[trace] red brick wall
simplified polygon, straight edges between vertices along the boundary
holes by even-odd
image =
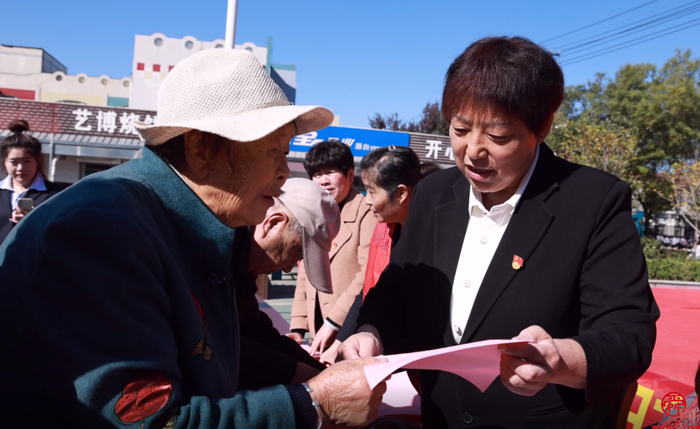
[[[4,99],[0,99],[0,128],[5,129],[14,119],[25,119],[30,123],[30,131],[58,133],[63,132],[60,126],[55,120],[55,110],[58,105],[57,103],[43,103],[19,100]]]
[[[40,132],[75,134],[98,136],[138,139],[137,135],[120,132],[121,124],[119,119],[124,114],[138,116],[139,120],[144,121],[147,115],[155,118],[156,112],[103,106],[95,106],[59,103],[51,103],[0,98],[0,129],[6,129],[10,122],[16,119],[25,119],[29,123],[31,131]],[[107,131],[98,131],[97,117],[100,111],[104,113],[111,112],[117,113],[116,127],[111,133]],[[90,131],[76,130],[76,116],[73,112],[79,109],[87,109],[91,114],[83,125],[92,127]]]

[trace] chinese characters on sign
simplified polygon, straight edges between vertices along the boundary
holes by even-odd
[[[94,111],[87,108],[79,108],[72,111],[72,113],[75,117],[74,130],[86,132],[94,131],[100,133],[132,135],[136,136],[138,135],[134,127],[134,121],[141,121],[141,114],[122,112],[121,115],[112,110],[108,111],[98,110],[95,115]],[[144,114],[143,122],[151,125],[156,123],[157,117],[149,114]],[[96,125],[93,129],[93,125],[90,120],[93,116],[96,121]]]
[[[384,146],[372,145],[365,143],[358,142],[353,138],[344,138],[340,139],[337,137],[329,137],[326,139],[321,139],[317,138],[319,132],[312,132],[297,136],[293,139],[292,144],[300,146],[308,146],[310,147],[322,141],[340,141],[356,151],[366,151],[368,152]]]
[[[411,133],[409,146],[418,156],[421,162],[429,162],[447,165],[455,165],[455,159],[449,137],[446,136]]]
[[[379,148],[393,145],[396,146],[408,146],[409,135],[406,133],[354,128],[350,128],[330,126],[321,130],[308,133],[294,137],[290,143],[290,151],[307,152],[311,147],[320,142],[325,141],[337,141],[345,144],[349,146],[354,156],[362,157],[371,151]]]
[[[670,392],[664,396],[661,403],[663,412],[668,416],[673,417],[677,417],[685,411],[686,406],[686,402],[685,397],[681,394],[677,392]]]
[[[98,137],[103,139],[88,139],[93,142],[110,144],[116,142],[140,145],[140,138],[135,129],[134,123],[138,121],[148,124],[156,125],[157,120],[155,111],[124,108],[113,106],[78,105],[71,103],[58,103],[0,98],[0,116],[26,118],[32,125],[32,131],[36,132],[63,135],[76,135]]]
[[[110,111],[106,112],[100,111],[97,116],[98,124],[98,131],[105,131],[109,133],[113,133],[116,128],[116,119],[117,115],[115,111]]]
[[[294,137],[291,144],[296,145],[303,146],[307,146],[311,147],[317,143],[323,141],[323,139],[317,139],[318,133],[316,132],[310,132],[305,134],[299,135]]]
[[[454,161],[454,157],[453,153],[452,148],[449,144],[443,150],[442,145],[443,141],[437,140],[426,140],[425,143],[426,143],[425,150],[427,150],[426,158],[431,158],[431,156],[433,160],[438,160],[439,155],[444,154],[444,157],[448,158],[450,161]]]
[[[91,131],[92,127],[91,125],[85,125],[89,118],[92,113],[85,109],[78,109],[72,112],[76,115],[76,119],[75,129],[81,131]]]

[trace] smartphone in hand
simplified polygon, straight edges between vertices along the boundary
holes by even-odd
[[[27,212],[31,210],[34,205],[34,202],[32,198],[19,198],[17,201],[17,206],[20,207]]]

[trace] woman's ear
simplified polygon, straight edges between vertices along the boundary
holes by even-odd
[[[394,193],[395,198],[398,203],[401,204],[409,198],[412,190],[412,188],[410,188],[405,185],[401,184],[397,188]]]
[[[185,153],[185,160],[189,171],[194,176],[193,179],[204,179],[209,175],[211,162],[214,154],[215,146],[201,131],[195,130],[190,130],[185,135],[185,143],[184,147]]]

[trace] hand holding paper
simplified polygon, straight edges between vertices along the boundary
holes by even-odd
[[[526,344],[530,342],[529,340],[489,340],[426,351],[384,356],[387,362],[367,366],[363,368],[371,389],[396,370],[400,368],[413,369],[440,370],[454,373],[468,380],[483,392],[500,373],[500,356],[499,345]]]
[[[380,340],[378,331],[372,325],[364,325],[358,328],[358,333],[351,336],[341,344],[338,350],[338,355],[336,361],[354,359],[360,357],[381,355],[383,352],[383,347]]]
[[[315,398],[319,403],[324,416],[324,423],[330,423],[355,427],[366,425],[377,418],[379,406],[382,402],[382,397],[387,388],[384,381],[370,388],[361,376],[364,366],[382,361],[378,358],[366,357],[358,359],[341,362],[330,367],[308,381]]]
[[[533,396],[548,384],[559,384],[578,389],[584,389],[586,380],[586,358],[585,353],[579,343],[570,339],[554,339],[542,328],[538,326],[530,326],[522,331],[515,339],[529,340],[531,344],[525,345],[500,345],[499,350],[504,353],[501,360],[501,378],[504,385],[514,393],[526,396]]]

